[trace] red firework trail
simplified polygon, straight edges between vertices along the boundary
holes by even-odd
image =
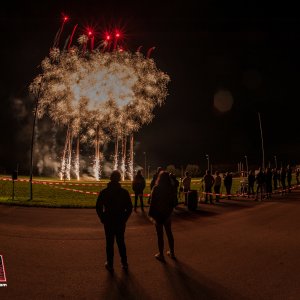
[[[73,37],[75,33],[76,29],[78,25],[79,24],[76,24],[73,29],[69,42],[68,47],[68,51],[72,43]]]
[[[151,53],[152,53],[155,48],[156,47],[152,47],[148,49],[150,50],[147,51],[147,56],[145,57],[150,58]]]
[[[69,19],[69,17],[68,16],[64,16],[63,19],[63,21],[61,27],[58,32],[55,39],[53,47],[58,47],[59,42],[60,38],[61,35],[63,31],[64,25]]]

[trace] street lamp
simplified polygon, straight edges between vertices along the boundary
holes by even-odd
[[[260,127],[261,138],[262,154],[262,167],[264,171],[265,168],[265,158],[264,147],[263,134],[261,121],[261,117],[259,112],[258,111],[258,115]]]
[[[248,167],[248,160],[246,155],[245,154],[246,165],[247,177],[248,175],[248,170],[249,172]]]
[[[208,165],[207,170],[210,170],[210,167],[209,156],[210,155],[206,154],[206,158],[208,162]]]
[[[277,159],[276,155],[274,155],[275,165],[276,170],[277,168]]]

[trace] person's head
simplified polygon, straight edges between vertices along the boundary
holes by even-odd
[[[253,173],[253,171],[251,169],[249,172],[249,175],[252,175]]]
[[[156,185],[161,186],[169,186],[171,185],[171,181],[169,173],[165,171],[161,171],[158,176],[156,183]]]
[[[206,171],[207,176],[208,175],[210,174],[210,170],[208,168]]]
[[[189,172],[187,170],[185,173],[186,178],[187,177],[189,176]]]
[[[137,173],[137,175],[141,176],[142,175],[142,171],[140,170],[138,170]]]
[[[169,175],[172,179],[176,179],[176,175],[174,173],[170,172]]]
[[[215,174],[217,177],[219,175],[219,171],[216,171]]]
[[[118,170],[114,170],[111,174],[110,178],[111,182],[119,182],[121,179],[121,174]]]
[[[157,170],[157,174],[159,174],[162,170],[163,172],[163,168],[162,167],[158,167]]]

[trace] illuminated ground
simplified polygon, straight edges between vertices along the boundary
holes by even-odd
[[[276,196],[271,201],[255,202],[246,198],[236,201],[226,201],[218,205],[201,204],[197,212],[191,213],[181,206],[174,214],[173,225],[178,260],[175,262],[168,259],[166,266],[155,260],[153,256],[157,252],[154,228],[145,215],[139,212],[132,215],[127,226],[127,244],[130,269],[127,275],[120,268],[118,255],[116,255],[115,275],[111,276],[104,268],[105,254],[103,230],[93,209],[55,209],[0,206],[0,253],[4,258],[7,274],[7,288],[0,288],[0,299],[195,299],[299,299],[300,261],[299,253],[300,245],[299,233],[300,229],[300,191],[296,190],[287,196]]]

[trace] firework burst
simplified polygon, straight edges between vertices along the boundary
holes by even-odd
[[[79,46],[70,46],[77,24],[73,30],[68,46],[62,51],[57,47],[63,26],[62,27],[48,56],[41,63],[42,73],[35,78],[30,86],[30,92],[40,99],[37,114],[40,119],[47,113],[56,125],[66,128],[66,138],[61,161],[60,178],[71,179],[72,162],[74,164],[74,171],[76,178],[80,179],[80,143],[91,144],[95,148],[94,167],[94,177],[98,180],[101,176],[101,162],[104,158],[101,148],[113,138],[115,144],[115,150],[113,162],[114,169],[120,169],[124,180],[126,173],[133,178],[133,133],[138,131],[143,124],[148,124],[153,118],[153,109],[163,104],[167,95],[167,85],[170,79],[168,75],[158,69],[153,59],[149,58],[151,50],[148,51],[147,57],[138,51],[134,53],[127,51],[118,51],[116,40],[112,51],[106,51],[108,41],[101,42],[102,48],[88,50],[89,35],[82,35],[77,39]],[[130,153],[127,161],[127,138],[130,137],[129,148]],[[73,141],[75,145],[75,159],[72,161]],[[126,171],[126,162],[128,162],[128,168]],[[94,40],[90,42],[94,45]]]

